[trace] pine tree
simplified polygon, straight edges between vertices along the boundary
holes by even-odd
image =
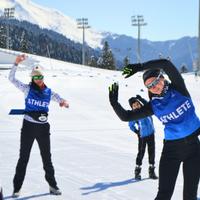
[[[20,48],[19,49],[20,51],[28,53],[28,43],[25,31],[23,31],[22,34],[20,42]]]
[[[107,41],[105,41],[102,51],[101,62],[98,64],[101,66],[98,66],[104,69],[109,69],[114,70],[116,69],[115,64],[115,62],[114,57]]]
[[[186,64],[182,64],[182,66],[180,68],[180,73],[187,73],[188,71]]]
[[[97,58],[94,57],[96,56],[91,56],[88,62],[88,65],[93,67],[97,67],[98,66],[97,62]]]
[[[6,48],[6,36],[5,29],[5,25],[1,24],[0,27],[0,48]]]
[[[129,60],[128,56],[126,56],[123,61],[123,63],[124,67],[128,65],[129,64]]]

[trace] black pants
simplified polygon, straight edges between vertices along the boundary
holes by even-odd
[[[49,123],[41,124],[32,123],[25,120],[24,119],[23,124],[21,131],[20,149],[20,153],[19,158],[16,168],[16,171],[13,182],[14,186],[14,191],[19,191],[23,183],[25,176],[27,165],[28,163],[31,150],[35,138],[39,146],[41,157],[42,157],[43,167],[45,171],[45,178],[49,184],[53,187],[57,186],[57,184],[54,175],[54,170],[51,159],[50,146],[50,132],[49,134],[50,127]]]
[[[180,166],[181,163],[183,163],[183,175],[184,181],[183,196],[183,200],[197,200],[197,192],[200,174],[200,143],[198,137],[193,135],[180,140],[170,141],[165,141],[164,144],[159,167],[159,188],[157,196],[154,200],[170,200],[172,196],[174,189]]]
[[[149,160],[149,164],[152,164],[152,166],[155,162],[155,143],[154,134],[150,134],[152,135],[143,138],[139,137],[139,134],[138,137],[138,141],[139,139],[138,146],[138,152],[136,160],[136,165],[142,165],[142,161],[145,153],[146,145],[148,146],[148,152]]]

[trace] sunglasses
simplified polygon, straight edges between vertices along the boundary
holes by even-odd
[[[145,86],[149,89],[150,89],[158,84],[162,75],[162,72],[160,72],[160,73],[156,79],[150,83],[146,85]]]
[[[41,80],[45,77],[41,75],[35,75],[37,76],[33,76],[32,79],[35,80]]]

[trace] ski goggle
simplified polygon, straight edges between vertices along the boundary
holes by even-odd
[[[150,83],[146,85],[145,86],[149,89],[150,89],[158,84],[162,75],[162,72],[159,72],[161,73],[157,76],[159,77],[155,77],[157,78]]]
[[[31,79],[36,80],[41,80],[45,77],[41,75],[36,75],[31,77],[33,78]]]

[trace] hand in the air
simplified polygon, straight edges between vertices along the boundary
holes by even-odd
[[[140,63],[136,63],[138,64],[128,64],[128,65],[124,67],[122,74],[123,75],[125,75],[125,78],[128,78],[133,75],[139,71],[143,70],[142,69],[142,64]]]
[[[114,104],[117,103],[118,99],[118,95],[119,87],[118,83],[114,82],[116,83],[114,83],[110,86],[109,87],[109,99],[112,106]]]
[[[21,54],[23,55],[18,55],[15,60],[15,64],[17,65],[25,60],[27,57],[25,54]]]

